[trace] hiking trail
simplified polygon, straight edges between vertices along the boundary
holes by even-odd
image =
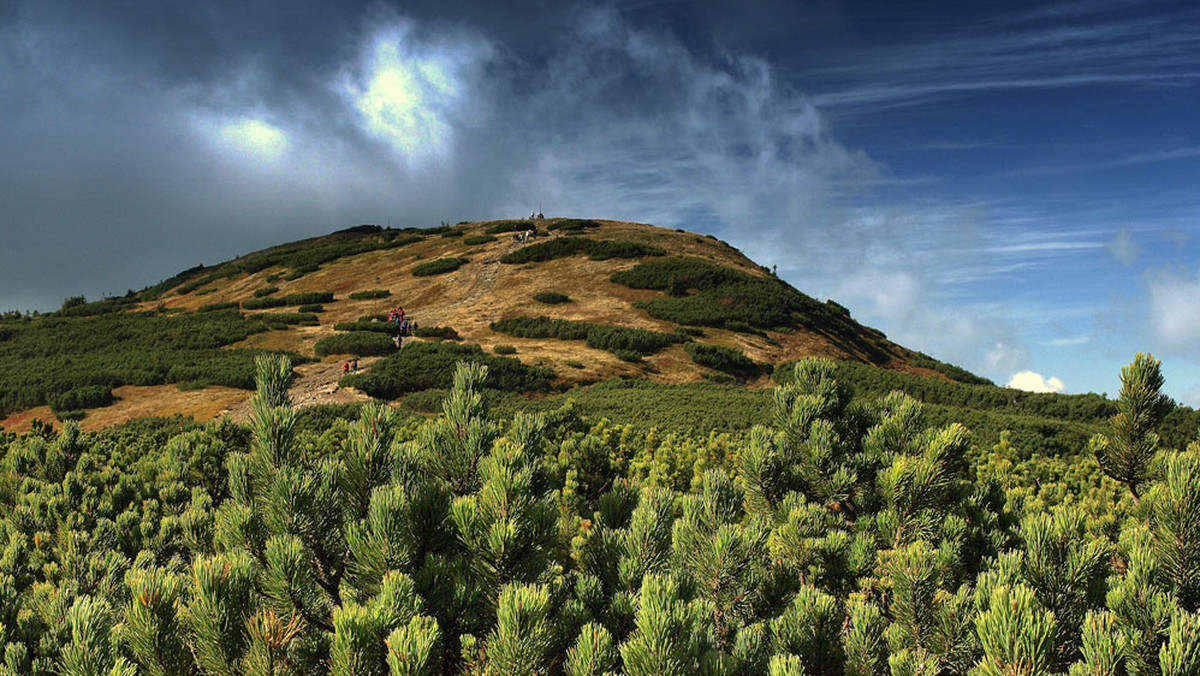
[[[364,402],[370,400],[367,395],[355,389],[339,387],[338,382],[343,375],[341,360],[334,362],[319,362],[300,365],[295,368],[295,374],[289,392],[293,407],[297,409],[315,405]],[[236,422],[244,422],[249,420],[252,410],[249,398],[242,403],[222,412],[217,416],[227,415]],[[359,373],[363,372],[372,364],[380,359],[379,357],[359,358]]]

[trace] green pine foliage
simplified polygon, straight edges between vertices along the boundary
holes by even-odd
[[[219,302],[221,303],[216,303],[204,305],[198,308],[196,312],[212,312],[222,310],[238,308],[239,304],[236,302]]]
[[[580,237],[559,237],[520,248],[501,257],[499,262],[507,264],[523,264],[544,261],[584,254],[591,260],[606,260],[614,258],[626,259],[665,255],[666,251],[660,247],[633,242],[617,240],[598,240]]]
[[[1136,500],[1140,498],[1140,487],[1150,479],[1150,464],[1158,450],[1160,439],[1155,430],[1170,409],[1170,401],[1160,390],[1164,382],[1160,369],[1161,363],[1150,355],[1138,353],[1133,363],[1123,368],[1121,374],[1122,386],[1116,412],[1111,419],[1109,435],[1099,434],[1091,439],[1090,447],[1104,473],[1111,478],[1126,485]]]
[[[381,333],[393,336],[398,335],[401,331],[399,324],[381,320],[365,320],[361,319],[353,322],[339,322],[334,325],[335,331],[354,332],[372,332]]]
[[[539,392],[549,389],[553,374],[547,369],[525,365],[515,358],[486,355],[478,345],[462,345],[448,342],[438,343],[417,342],[405,345],[400,351],[392,350],[393,354],[374,364],[369,373],[347,376],[342,380],[342,384],[357,388],[375,397],[393,399],[407,393],[449,387],[458,361],[463,361],[487,365],[492,375],[488,387],[511,392]]]
[[[93,434],[67,423],[62,431],[0,437],[0,674],[56,675],[211,674],[453,674],[901,676],[1189,676],[1200,671],[1200,621],[1196,611],[1198,447],[1156,456],[1136,507],[1124,485],[1104,476],[1080,449],[1077,469],[1054,478],[1074,492],[1074,505],[1049,508],[1022,493],[1026,470],[1007,461],[1006,440],[981,454],[962,425],[931,425],[926,406],[898,392],[879,399],[858,397],[829,362],[799,361],[751,431],[696,443],[679,436],[582,418],[574,405],[505,417],[494,415],[484,388],[502,373],[468,354],[452,371],[439,417],[414,422],[375,402],[304,424],[288,399],[292,363],[275,355],[255,360],[256,386],[248,424],[147,420]]]
[[[417,265],[412,269],[412,274],[419,277],[424,276],[430,276],[449,273],[454,271],[463,265],[469,262],[469,259],[458,257],[448,257],[425,262]]]
[[[222,348],[269,329],[268,324],[257,318],[247,318],[230,309],[210,312],[163,315],[156,313],[114,313],[76,317],[45,317],[7,324],[0,328],[6,337],[0,343],[0,415],[47,404],[61,411],[110,404],[112,388],[124,385],[156,385],[181,382],[193,387],[216,385],[253,389],[253,361],[257,350]]]
[[[332,292],[307,292],[278,297],[269,296],[242,301],[240,306],[244,309],[264,309],[288,306],[301,306],[333,302],[334,297]]]
[[[365,300],[386,298],[390,296],[391,294],[390,290],[384,289],[375,289],[373,290],[367,290],[350,293],[348,298],[352,300]]]
[[[352,227],[332,234],[317,241],[304,240],[275,247],[214,266],[197,266],[159,284],[143,290],[140,295],[143,300],[150,300],[174,288],[179,295],[187,294],[215,281],[253,273],[277,266],[288,270],[286,279],[295,279],[317,270],[327,262],[372,251],[398,248],[424,239],[422,233],[431,234],[431,228],[424,231],[411,228],[402,230],[386,229],[372,225]]]
[[[465,245],[472,246],[476,246],[490,243],[498,240],[498,238],[493,235],[487,234],[482,235],[466,236],[462,240]]]
[[[446,326],[419,326],[413,333],[416,337],[446,340],[460,340],[460,336],[454,328]]]
[[[486,228],[484,232],[489,235],[493,235],[505,233],[528,231],[536,231],[536,226],[532,221],[526,220],[509,220],[505,221],[500,221]]]
[[[315,353],[320,356],[343,354],[362,356],[382,356],[391,354],[396,351],[396,346],[387,334],[373,331],[351,331],[319,339],[314,346]]]
[[[601,227],[599,223],[590,219],[562,219],[554,222],[547,226],[547,231],[576,232],[581,232],[587,229],[593,229]]]
[[[309,326],[315,326],[319,324],[319,318],[310,312],[303,311],[305,307],[312,307],[310,306],[302,306],[299,313],[260,313],[247,315],[247,319],[255,319],[266,322],[272,326],[277,325],[290,326],[294,325]]]
[[[286,301],[280,297],[267,296],[263,297],[257,297],[241,302],[242,309],[251,310],[276,308],[283,307],[287,305]]]
[[[588,347],[612,351],[623,351],[637,355],[654,354],[671,345],[689,341],[689,337],[681,334],[660,332],[642,329],[597,324],[539,316],[535,317],[519,317],[502,319],[490,324],[491,331],[523,338],[553,338],[561,340],[585,340]]]
[[[533,295],[533,299],[538,302],[546,304],[561,304],[570,302],[570,296],[558,292],[548,291],[546,292],[540,292]]]
[[[702,344],[697,342],[689,342],[684,344],[684,348],[695,363],[710,368],[744,379],[752,379],[758,376],[761,368],[739,350],[723,346]]]

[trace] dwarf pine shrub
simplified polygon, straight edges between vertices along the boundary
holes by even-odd
[[[248,424],[147,420],[92,434],[73,425],[0,440],[0,673],[56,674],[647,674],[904,675],[991,676],[1192,675],[1200,668],[1200,630],[1193,591],[1196,449],[1160,454],[1135,511],[1113,504],[1111,482],[1084,452],[1059,479],[1076,495],[1071,507],[1027,506],[1017,488],[1045,477],[1016,463],[994,475],[961,424],[930,424],[934,411],[902,393],[866,400],[838,380],[834,364],[809,359],[796,364],[751,432],[700,439],[582,419],[575,407],[495,418],[484,390],[496,373],[467,352],[454,368],[437,417],[413,423],[380,402],[362,404],[351,422],[334,415],[323,429],[302,430],[289,396],[291,362],[275,355],[258,359]]]
[[[352,300],[362,300],[379,299],[389,297],[391,294],[390,290],[384,289],[374,289],[355,292],[349,294],[348,298]]]
[[[320,357],[335,354],[344,354],[362,356],[380,356],[392,354],[396,351],[396,347],[389,335],[372,331],[361,331],[357,330],[326,337],[318,340],[314,346],[314,350]]]
[[[454,257],[449,258],[443,258],[418,264],[411,271],[414,276],[430,276],[452,272],[470,261],[466,258]]]

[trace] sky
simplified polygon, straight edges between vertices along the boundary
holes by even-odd
[[[815,298],[833,298],[898,343],[1022,389],[1117,394],[1120,368],[1142,350],[1163,359],[1168,395],[1200,406],[1200,7],[1193,2],[1080,1],[983,3],[804,0],[617,0],[612,2],[352,1],[9,0],[0,3],[0,309],[53,310],[68,296],[101,297],[146,287],[191,266],[362,223],[401,227],[527,215],[539,206],[548,215],[632,220],[717,235]]]

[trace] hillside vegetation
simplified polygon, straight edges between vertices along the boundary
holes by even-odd
[[[419,421],[373,402],[351,412],[329,407],[298,414],[288,399],[291,364],[279,357],[258,358],[253,413],[247,425],[148,419],[96,434],[75,427],[0,437],[0,674],[83,676],[93,674],[536,674],[662,676],[943,674],[947,676],[1088,675],[1186,676],[1200,673],[1200,443],[1181,451],[1162,445],[1156,432],[1168,411],[1158,361],[1140,354],[1122,373],[1122,394],[1079,454],[1051,480],[1006,439],[982,449],[962,424],[932,424],[925,406],[901,393],[863,397],[839,379],[835,363],[805,359],[776,372],[781,382],[753,428],[741,434],[660,434],[582,416],[573,405],[498,418],[488,408],[491,369],[471,360],[455,368],[439,418]]]
[[[181,400],[160,386],[173,383],[189,393],[213,385],[246,389],[250,387],[250,363],[258,350],[288,351],[294,360],[316,359],[336,370],[339,358],[390,355],[395,344],[360,332],[396,335],[400,330],[386,320],[386,309],[403,306],[420,328],[404,342],[449,338],[488,352],[501,345],[525,365],[549,372],[550,389],[558,391],[615,378],[642,378],[661,384],[739,381],[762,388],[773,365],[811,355],[847,359],[935,378],[970,381],[971,374],[891,343],[879,332],[860,325],[836,302],[818,302],[786,284],[715,238],[631,223],[576,219],[545,219],[394,229],[366,225],[253,253],[216,265],[195,267],[140,292],[93,302],[75,296],[50,316],[6,315],[0,322],[0,425],[25,430],[35,418],[80,419],[91,428],[86,411],[108,406],[105,421],[149,413],[168,415],[182,409]],[[531,320],[570,331],[530,330]]]

